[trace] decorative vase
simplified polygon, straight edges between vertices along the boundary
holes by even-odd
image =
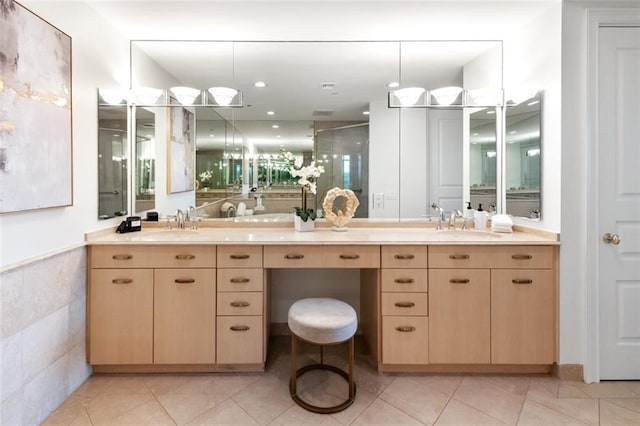
[[[299,216],[295,215],[294,216],[294,226],[296,231],[301,232],[305,232],[314,231],[314,221],[308,218],[306,222],[302,220]]]

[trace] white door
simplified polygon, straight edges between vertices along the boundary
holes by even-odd
[[[598,225],[601,238],[598,250],[598,267],[600,339],[600,379],[640,379],[640,27],[603,27],[599,29],[598,56],[598,162],[599,196]]]
[[[436,203],[446,211],[459,210],[464,209],[463,196],[463,172],[460,167],[463,162],[463,127],[462,122],[463,118],[461,110],[443,110],[431,109],[429,113],[429,130],[430,160],[429,164],[430,176],[430,200]]]

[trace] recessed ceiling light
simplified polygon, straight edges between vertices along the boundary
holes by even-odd
[[[273,111],[267,111],[267,112],[266,114],[271,116],[275,115],[275,112]]]
[[[215,137],[215,135],[213,134],[209,134],[209,137]]]
[[[254,87],[259,88],[263,88],[267,87],[267,84],[265,82],[261,81],[257,81],[254,83]]]
[[[478,133],[473,133],[473,136],[477,136],[480,134]]]
[[[388,83],[387,87],[390,88],[396,88],[400,86],[400,83],[398,82],[395,81]]]
[[[337,83],[329,82],[324,82],[326,83],[321,83],[321,88],[327,90],[331,90],[335,88],[336,84]]]
[[[368,115],[371,113],[368,111],[363,111],[362,114],[364,115]]]
[[[272,128],[276,129],[280,127],[279,125],[275,124],[271,126],[273,127]]]
[[[281,138],[281,135],[276,135],[276,138]]]

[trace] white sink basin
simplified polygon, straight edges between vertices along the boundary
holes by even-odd
[[[478,240],[483,239],[498,239],[502,238],[502,235],[495,233],[487,231],[473,230],[440,230],[436,233],[444,237],[454,239],[474,239]]]

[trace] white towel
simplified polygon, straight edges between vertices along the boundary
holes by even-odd
[[[495,215],[491,218],[491,228],[493,232],[512,233],[513,231],[512,229],[513,223],[512,219],[507,215],[503,214]]]

